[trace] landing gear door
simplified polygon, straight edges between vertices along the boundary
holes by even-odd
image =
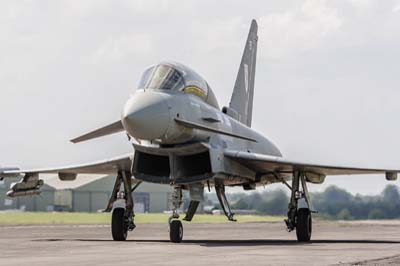
[[[218,149],[214,149],[210,148],[209,153],[210,153],[211,167],[212,171],[214,174],[218,173],[222,173],[227,174],[233,176],[237,176],[244,177],[248,179],[255,179],[255,172],[251,170],[239,163],[228,158],[224,156],[223,151],[224,150]]]
[[[225,172],[224,165],[224,158],[223,151],[219,149],[216,149],[210,148],[209,151],[211,167],[212,173],[216,173]]]

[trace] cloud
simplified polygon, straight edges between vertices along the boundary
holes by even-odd
[[[400,40],[400,1],[358,0],[329,1],[297,0],[277,1],[254,0],[249,4],[242,1],[220,0],[185,1],[161,0],[7,1],[0,1],[0,85],[2,137],[0,144],[0,162],[4,164],[19,164],[22,168],[66,164],[105,158],[132,150],[123,137],[114,136],[77,146],[69,144],[68,139],[94,127],[101,126],[118,118],[123,104],[133,90],[144,68],[161,60],[175,60],[191,66],[208,80],[222,105],[229,101],[251,19],[256,18],[259,24],[259,57],[257,63],[256,94],[253,126],[277,141],[284,154],[290,157],[338,164],[342,162],[377,166],[396,165],[399,125],[395,123],[400,110],[396,102],[399,82]],[[359,182],[354,182],[353,190],[360,192]],[[365,181],[363,187],[370,184],[374,192],[376,184]]]
[[[195,33],[192,38],[196,38],[196,36],[202,36],[195,42],[197,49],[201,49],[206,52],[217,52],[229,49],[242,47],[244,43],[244,39],[240,37],[240,32],[247,34],[248,29],[250,21],[246,21],[241,17],[236,16],[231,18],[207,21],[200,21],[194,24],[194,29]]]
[[[325,1],[320,1],[308,0],[298,7],[294,9],[277,13],[270,14],[259,18],[260,39],[262,39],[265,46],[264,52],[261,55],[272,58],[278,58],[283,57],[313,49],[321,45],[327,36],[338,31],[343,23],[343,19],[339,16],[336,8],[328,6]]]
[[[381,2],[382,1],[366,0],[349,0],[349,3],[355,7],[356,9],[361,10],[371,10],[369,9],[373,8],[374,4],[377,3]]]
[[[400,12],[400,1],[393,9],[392,11],[395,13],[396,13]]]
[[[106,39],[90,56],[88,62],[93,64],[120,61],[129,57],[131,58],[136,55],[145,56],[153,51],[154,47],[153,46],[154,42],[150,34],[146,34],[134,33],[132,34],[123,34],[120,36],[111,36]]]

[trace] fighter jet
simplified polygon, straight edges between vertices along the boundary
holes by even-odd
[[[5,178],[23,175],[21,181],[13,184],[7,194],[11,197],[39,194],[44,181],[38,177],[42,174],[56,173],[62,181],[78,179],[80,174],[111,174],[116,176],[112,194],[104,211],[112,212],[111,230],[113,240],[120,241],[126,240],[128,232],[135,228],[132,192],[144,181],[172,186],[174,191],[171,196],[172,214],[169,220],[169,234],[171,242],[180,243],[183,237],[183,229],[178,211],[181,207],[183,190],[189,191],[190,203],[183,220],[191,221],[203,196],[204,189],[214,187],[223,211],[229,221],[235,221],[234,215],[225,194],[225,187],[236,186],[248,190],[254,190],[257,186],[275,183],[283,183],[291,192],[286,222],[288,231],[296,231],[298,241],[310,241],[312,232],[312,215],[314,211],[307,188],[307,183],[322,184],[326,176],[362,174],[384,174],[387,180],[396,180],[399,170],[362,168],[312,164],[285,158],[275,144],[265,136],[251,128],[257,53],[257,23],[253,19],[248,35],[229,106],[220,108],[214,93],[207,81],[189,67],[179,63],[166,61],[149,67],[144,72],[136,90],[123,107],[120,120],[71,140],[76,143],[120,132],[124,132],[133,148],[133,153],[97,162],[51,169],[21,170],[9,168],[0,170],[0,177]],[[305,206],[301,208],[299,203]]]

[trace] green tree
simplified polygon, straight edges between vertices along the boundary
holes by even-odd
[[[385,203],[399,203],[400,199],[400,197],[399,192],[397,186],[393,185],[387,185],[383,191],[382,194],[383,199]]]
[[[354,197],[350,193],[343,189],[339,188],[335,186],[329,186],[324,192],[320,193],[316,193],[310,198],[313,203],[315,208],[322,213],[324,213],[334,217],[338,215],[338,214],[343,208],[347,208],[351,213],[349,206],[352,201],[353,201]]]
[[[232,208],[236,209],[253,210],[257,207],[256,206],[257,203],[262,201],[262,197],[259,192],[255,192],[248,194],[249,195],[242,194],[232,206]]]
[[[375,208],[371,210],[368,215],[368,219],[381,219],[385,218],[384,215],[380,209],[377,209]]]
[[[266,193],[263,195],[268,195],[267,199],[265,199],[261,202],[257,202],[256,209],[258,212],[273,215],[283,215],[287,213],[288,207],[288,203],[289,201],[288,196],[285,192],[281,190],[276,190],[278,191],[271,191],[270,193]]]
[[[350,220],[354,218],[351,214],[349,210],[347,208],[343,208],[337,215],[337,219],[342,220]]]

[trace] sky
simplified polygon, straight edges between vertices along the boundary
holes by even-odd
[[[215,92],[221,106],[228,105],[251,20],[256,19],[259,25],[258,55],[253,116],[253,128],[271,138],[287,158],[316,163],[364,167],[400,169],[400,104],[400,1],[345,0],[331,1],[320,0],[264,1],[203,0],[199,1],[145,0],[18,1],[4,0],[0,4],[0,165],[27,168],[59,166],[103,159],[133,151],[124,134],[110,136],[80,144],[72,144],[68,140],[90,130],[119,120],[123,105],[135,90],[143,70],[149,65],[165,60],[174,60],[192,67],[206,79]],[[354,193],[378,194],[388,183],[383,176],[328,177],[324,185],[312,185],[310,191],[320,191],[333,183]],[[392,182],[398,186],[400,181]]]

